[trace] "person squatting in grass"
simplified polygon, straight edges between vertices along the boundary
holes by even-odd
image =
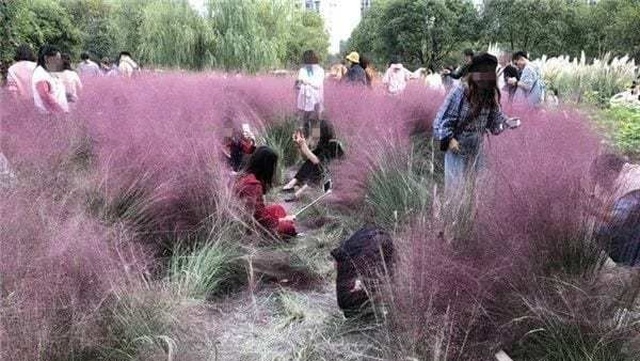
[[[500,92],[497,87],[496,74],[497,60],[495,56],[488,54],[482,54],[474,57],[468,69],[469,73],[466,82],[462,82],[449,93],[437,114],[433,123],[434,136],[440,143],[441,150],[446,151],[445,158],[445,196],[448,202],[452,206],[452,215],[457,215],[462,208],[463,200],[472,200],[476,176],[482,162],[482,151],[484,135],[488,132],[497,135],[507,128],[515,128],[519,126],[519,120],[507,118],[500,108]]]
[[[247,162],[249,158],[256,148],[256,143],[255,136],[251,131],[248,124],[243,124],[243,129],[241,130],[236,127],[231,117],[226,115],[223,121],[224,125],[223,154],[229,166],[234,173],[242,169]]]
[[[591,177],[595,182],[595,188],[592,197],[594,204],[593,214],[596,218],[595,236],[600,245],[604,248],[609,256],[616,264],[628,266],[635,266],[640,264],[640,165],[627,163],[625,159],[615,154],[603,154],[596,158],[591,167]]]
[[[305,137],[308,137],[310,129],[315,126],[314,122],[319,119],[323,110],[324,96],[324,85],[325,73],[323,68],[318,65],[319,60],[316,54],[311,50],[306,50],[303,55],[303,60],[304,66],[299,70],[296,82],[296,88],[298,88],[297,107],[301,114],[301,121]]]
[[[270,147],[262,146],[257,148],[250,158],[247,165],[239,176],[234,186],[235,193],[245,206],[248,211],[252,212],[254,219],[269,231],[281,237],[286,238],[296,236],[297,234],[294,222],[296,216],[292,215],[288,215],[283,207],[279,205],[265,205],[264,196],[272,186],[277,166],[278,156]]]
[[[318,127],[312,129],[310,142],[308,144],[307,140],[300,130],[296,131],[293,136],[293,140],[299,149],[302,156],[306,159],[291,181],[282,188],[283,192],[296,192],[287,201],[292,201],[297,200],[310,184],[317,184],[322,181],[325,174],[327,165],[331,160],[343,157],[343,150],[339,142],[335,139],[335,135],[333,127],[328,120],[321,120]],[[296,191],[294,190],[297,185],[303,185]],[[310,147],[314,147],[312,151]]]
[[[40,49],[36,67],[33,73],[32,80],[32,92],[35,105],[39,111],[46,114],[61,113],[68,113],[69,109],[65,87],[62,81],[53,75],[52,72],[57,72],[62,70],[62,60],[60,51],[56,47],[49,45],[43,45]]]

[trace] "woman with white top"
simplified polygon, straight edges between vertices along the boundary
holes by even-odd
[[[69,54],[62,54],[61,58],[62,60],[62,72],[55,74],[62,82],[65,88],[66,97],[69,103],[73,103],[77,101],[78,97],[78,93],[82,88],[82,84],[78,74],[71,67],[71,60]]]
[[[46,114],[61,113],[67,113],[69,109],[64,85],[61,80],[51,74],[62,69],[62,61],[60,52],[56,47],[48,45],[43,45],[40,49],[36,67],[32,77],[32,89],[34,102],[37,109],[41,112]]]
[[[324,95],[324,83],[325,73],[323,68],[318,65],[318,58],[313,50],[308,50],[303,53],[303,61],[304,65],[299,71],[296,83],[298,90],[297,107],[302,115],[302,124],[305,136],[307,137],[312,126],[311,122],[318,120],[323,109]]]
[[[389,63],[389,66],[385,73],[383,77],[383,83],[387,86],[387,90],[389,94],[394,95],[398,95],[402,93],[405,89],[407,85],[407,81],[413,78],[413,73],[406,69],[400,61],[398,57],[394,57]]]
[[[120,53],[117,63],[119,74],[125,77],[130,78],[134,75],[135,72],[139,70],[139,66],[131,57],[131,53],[124,51]]]
[[[35,57],[31,49],[28,45],[24,44],[19,46],[14,59],[16,62],[8,68],[7,79],[7,86],[10,93],[14,94],[16,98],[25,99],[31,99],[31,80],[33,72],[36,66]]]

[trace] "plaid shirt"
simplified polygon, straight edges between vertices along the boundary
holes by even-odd
[[[531,65],[527,65],[523,70],[519,82],[526,84],[530,89],[530,90],[519,89],[519,90],[527,101],[531,106],[537,106],[541,104],[543,100],[544,94],[544,84],[541,76],[537,68],[536,68]]]
[[[480,134],[489,131],[495,135],[499,134],[506,128],[504,124],[507,118],[500,109],[483,109],[475,119],[471,119],[472,109],[470,104],[465,95],[466,86],[462,84],[454,88],[447,96],[433,122],[434,137],[438,140],[447,142],[454,137],[459,140],[460,136],[470,136],[471,133]]]

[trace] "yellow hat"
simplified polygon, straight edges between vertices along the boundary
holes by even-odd
[[[360,61],[360,57],[358,53],[356,52],[352,52],[346,56],[346,59],[352,62],[353,63],[359,63]]]

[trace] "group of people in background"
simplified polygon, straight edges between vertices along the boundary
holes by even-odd
[[[117,64],[107,66],[108,58],[99,65],[91,60],[88,53],[83,53],[76,69],[73,68],[71,56],[60,51],[57,47],[45,44],[39,49],[37,58],[28,45],[22,45],[18,47],[14,58],[15,62],[8,68],[7,77],[7,89],[16,99],[32,101],[34,105],[42,114],[68,113],[72,104],[78,101],[83,85],[80,78],[119,75],[130,78],[139,68],[138,64],[133,60],[128,52],[121,52]]]
[[[485,133],[496,135],[520,125],[519,119],[507,117],[501,110],[500,88],[508,95],[510,100],[520,97],[534,107],[540,105],[543,89],[541,74],[531,65],[525,52],[516,52],[509,60],[499,65],[496,57],[489,54],[474,55],[472,51],[464,51],[465,63],[455,69],[445,69],[439,76],[451,79],[451,88],[434,122],[434,135],[445,152],[445,173],[446,193],[453,198],[460,198],[459,191],[465,188],[482,163],[482,146]],[[292,195],[285,200],[295,201],[311,185],[320,183],[323,178],[327,163],[342,156],[343,151],[337,141],[331,124],[322,117],[324,106],[324,83],[326,76],[317,56],[312,50],[306,50],[302,58],[302,65],[297,74],[295,85],[297,92],[296,104],[299,112],[299,128],[293,135],[293,142],[298,148],[303,163],[292,179],[281,190]],[[280,235],[290,235],[292,218],[283,213],[283,208],[263,207],[264,200],[254,198],[265,193],[272,185],[272,177],[278,158],[272,150],[255,146],[255,138],[248,129],[227,132],[235,136],[227,140],[227,155],[234,171],[244,175],[240,177],[240,188],[251,188],[260,184],[260,190],[240,191],[242,197],[251,198],[251,206],[256,208],[255,219]],[[399,58],[393,57],[382,79],[389,94],[396,96],[405,91],[408,81],[420,77],[420,72],[412,72],[405,68]],[[372,67],[365,65],[357,52],[351,52],[345,56],[345,68],[341,70],[331,69],[340,73],[340,82],[358,87],[370,87],[371,81],[365,69]],[[239,166],[242,157],[247,157],[246,166]],[[256,164],[256,157],[263,159]]]

